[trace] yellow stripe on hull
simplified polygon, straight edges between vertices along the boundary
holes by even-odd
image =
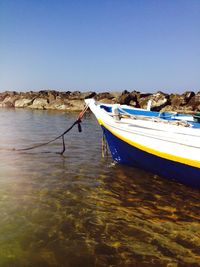
[[[200,168],[200,161],[192,160],[170,154],[153,149],[142,145],[124,137],[117,133],[110,127],[105,124],[102,120],[98,118],[98,120],[99,124],[103,126],[108,130],[114,135],[118,138],[131,145],[141,150],[159,157],[176,162],[177,162],[188,165],[194,167]]]

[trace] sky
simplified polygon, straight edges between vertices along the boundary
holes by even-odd
[[[180,93],[187,90],[200,91],[200,0],[57,0],[0,0],[0,91],[10,90],[23,91],[51,89],[65,91],[70,90],[91,91],[119,91],[123,90],[149,92],[163,91],[169,93]]]

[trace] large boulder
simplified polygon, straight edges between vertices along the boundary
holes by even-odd
[[[112,98],[104,98],[100,100],[101,103],[108,104],[112,104],[116,103],[115,100],[115,98],[110,99]]]
[[[81,92],[79,91],[73,91],[75,92],[70,92],[70,93],[66,98],[70,100],[79,100],[81,97]]]
[[[56,99],[50,102],[45,107],[45,109],[56,110],[67,110],[69,105],[65,103],[65,101],[59,96],[57,96]]]
[[[199,92],[191,98],[187,104],[187,108],[188,106],[191,107],[191,110],[196,111],[200,111],[200,92]]]
[[[73,91],[75,92],[71,92],[66,98],[70,100],[82,100],[90,98],[94,98],[97,94],[96,93],[91,91],[87,92]]]
[[[57,94],[57,93],[53,91],[49,91],[48,94],[48,102],[50,103],[54,101],[55,101]]]
[[[122,105],[124,104],[126,105],[130,105],[135,107],[139,107],[138,98],[138,92],[135,91],[131,92],[131,93],[126,90],[124,90],[121,95],[120,95],[116,98],[116,102]]]
[[[2,101],[9,95],[7,93],[3,92],[4,93],[0,93],[0,102],[4,102]]]
[[[140,93],[137,91],[133,91],[130,93],[131,99],[131,101],[130,99],[129,105],[134,107],[139,108],[140,107],[139,103]]]
[[[115,91],[110,93],[113,98],[117,99],[122,93],[119,91]]]
[[[6,103],[2,102],[0,103],[0,107],[7,108],[13,108],[14,106],[15,105],[11,102],[7,101]]]
[[[151,110],[155,111],[159,111],[170,103],[169,99],[169,95],[162,92],[157,92],[157,93],[145,95],[145,96],[140,98],[139,100],[139,104],[141,108],[147,108],[147,106],[150,99],[151,101]]]
[[[21,98],[21,99],[16,100],[14,104],[14,107],[17,108],[24,108],[29,106],[33,103],[34,99]]]
[[[179,109],[184,106],[188,104],[191,98],[193,98],[195,95],[195,93],[191,91],[188,91],[182,94],[183,95],[177,94],[172,94],[170,95],[170,99],[171,105],[173,109]]]
[[[7,95],[2,102],[2,107],[14,107],[15,105],[15,101],[19,99],[19,95],[15,94],[9,94],[11,95]]]
[[[33,101],[32,105],[28,106],[29,108],[36,109],[46,109],[46,108],[48,105],[48,100],[45,98],[37,98]]]
[[[82,100],[78,100],[78,99],[76,100],[70,100],[66,102],[68,105],[67,109],[65,110],[74,111],[79,111],[83,110],[85,106],[85,102]]]
[[[96,92],[85,92],[87,93],[82,93],[82,94],[84,98],[83,99],[95,98],[94,97],[96,96]]]
[[[58,103],[56,100],[55,102],[50,104],[46,106],[46,109],[51,110],[69,110],[69,105],[64,103]]]
[[[83,110],[85,104],[84,100],[77,99],[73,100],[71,99],[67,99],[63,100],[62,98],[57,98],[56,100],[48,104],[46,104],[45,109],[52,110],[57,110],[74,111],[79,111]]]
[[[122,105],[125,104],[125,105],[129,105],[129,104],[132,99],[130,93],[125,93],[123,94],[117,98],[116,102],[117,100],[117,104],[118,103]]]
[[[96,94],[95,98],[98,102],[99,101],[103,99],[112,99],[115,97],[109,92],[104,92]]]

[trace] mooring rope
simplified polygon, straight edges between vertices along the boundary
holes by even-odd
[[[17,149],[13,148],[12,151],[26,151],[30,150],[44,146],[45,146],[61,138],[62,138],[62,142],[63,148],[61,152],[59,154],[63,155],[66,149],[64,136],[76,125],[78,125],[78,131],[81,132],[82,132],[81,124],[82,120],[83,117],[88,108],[88,105],[85,106],[85,107],[80,113],[76,121],[67,129],[61,134],[58,136],[46,142],[36,145],[30,147],[22,148]]]
[[[104,157],[108,156],[108,147],[105,135],[104,131],[102,137],[102,158],[106,158]]]

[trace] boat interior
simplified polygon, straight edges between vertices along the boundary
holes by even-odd
[[[196,115],[183,114],[175,112],[159,112],[136,108],[128,108],[127,106],[123,107],[123,105],[118,105],[114,107],[116,108],[117,106],[117,111],[120,117],[122,118],[127,117],[127,118],[140,119],[159,119],[159,122],[173,122],[177,123],[177,125],[195,128],[200,128],[200,117]],[[112,115],[113,113],[113,109],[114,105],[108,105],[102,104],[101,103],[100,108],[105,110],[108,114]]]

